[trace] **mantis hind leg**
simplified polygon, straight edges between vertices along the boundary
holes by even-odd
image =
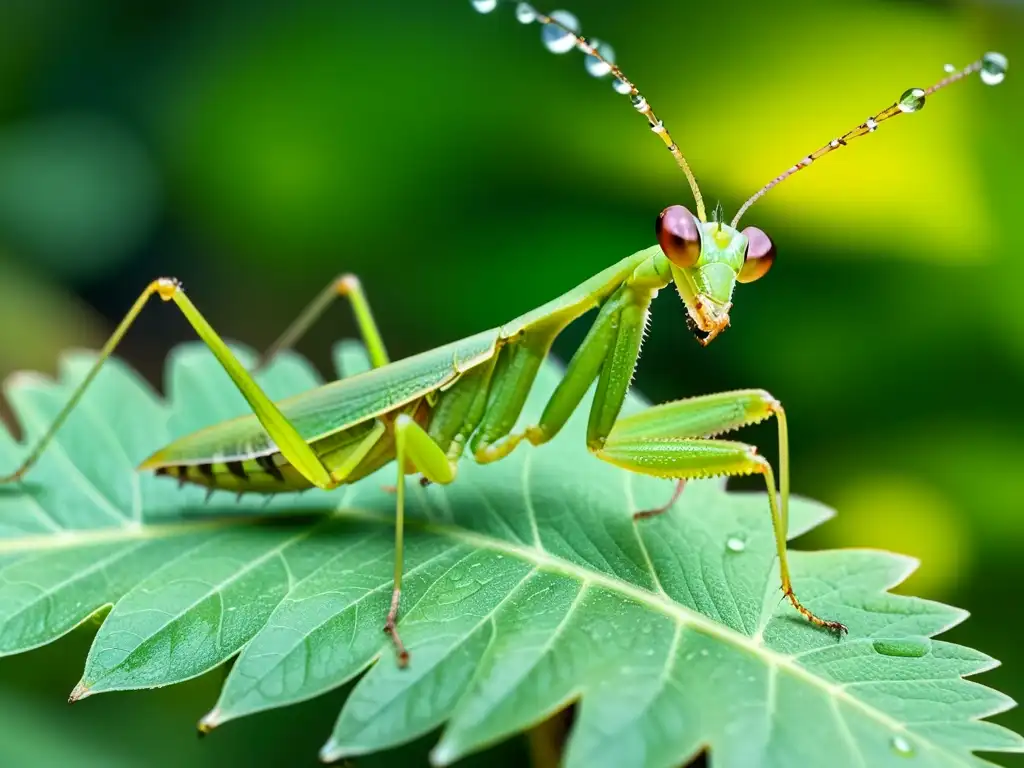
[[[784,595],[801,614],[813,624],[838,633],[845,633],[848,629],[839,622],[820,618],[801,603],[794,592],[789,569],[786,544],[788,524],[789,481],[788,438],[784,409],[770,394],[762,390],[743,390],[688,399],[659,405],[616,422],[600,448],[593,451],[600,459],[634,472],[680,480],[721,475],[762,474],[766,485]],[[759,455],[754,447],[741,443],[704,437],[732,431],[764,420],[774,415],[779,426],[780,476],[781,493],[777,493],[774,474],[768,461]]]
[[[281,352],[290,348],[299,341],[310,328],[338,298],[347,298],[351,304],[361,338],[368,352],[372,366],[376,368],[388,364],[389,358],[384,344],[361,283],[355,274],[344,274],[337,277],[317,295],[282,334],[260,357],[253,370],[259,370],[265,367]]]
[[[44,435],[39,440],[16,471],[0,479],[0,485],[20,480],[35,463],[78,403],[106,360],[112,355],[121,340],[152,296],[156,294],[165,302],[173,301],[202,340],[206,344],[247,401],[250,407],[286,459],[313,485],[326,489],[336,487],[340,481],[334,478],[311,448],[250,375],[186,295],[177,279],[161,278],[150,283],[136,301],[104,346],[96,362],[76,389]]]
[[[408,663],[409,655],[399,636],[397,624],[402,588],[404,538],[405,474],[409,471],[420,472],[424,478],[434,483],[448,484],[454,480],[457,468],[438,443],[408,414],[399,414],[394,423],[396,462],[397,466],[394,583],[391,603],[384,629],[391,637],[395,647],[399,666],[404,666]]]

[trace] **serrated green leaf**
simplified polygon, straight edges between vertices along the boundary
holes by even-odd
[[[664,502],[669,484],[616,470],[584,450],[585,407],[556,441],[484,467],[465,462],[450,487],[411,488],[401,629],[413,662],[401,671],[381,627],[390,596],[393,498],[382,486],[395,481],[392,467],[350,488],[270,500],[217,495],[206,505],[201,490],[134,473],[135,462],[175,436],[244,411],[244,403],[203,348],[179,348],[169,364],[169,400],[163,403],[122,364],[111,363],[22,487],[0,489],[0,654],[18,653],[50,642],[111,605],[91,648],[74,700],[103,691],[169,685],[198,675],[238,655],[204,727],[318,696],[360,676],[322,752],[329,759],[378,751],[446,726],[432,759],[443,765],[537,723],[573,701],[581,702],[564,761],[569,765],[676,765],[708,746],[716,766],[819,764],[840,766],[985,764],[972,751],[1023,749],[1019,736],[980,719],[1013,706],[1004,695],[962,678],[995,665],[986,655],[932,638],[967,615],[956,608],[886,592],[914,569],[913,561],[888,553],[857,550],[792,554],[795,588],[811,609],[849,624],[850,636],[840,641],[805,624],[781,597],[765,494],[727,493],[718,481],[693,482],[670,513],[635,525],[631,513]],[[60,385],[23,375],[9,383],[8,394],[30,442],[50,421],[93,357],[76,353],[65,359]],[[307,362],[289,355],[260,379],[275,398],[301,391],[317,381]],[[797,535],[832,515],[824,506],[796,499],[789,534]],[[536,416],[559,373],[552,365],[543,371],[524,418]],[[0,432],[0,466],[14,465],[25,449]],[[338,351],[349,368],[366,364],[352,345]]]

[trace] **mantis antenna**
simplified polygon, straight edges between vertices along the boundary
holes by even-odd
[[[769,191],[819,158],[847,144],[855,138],[874,132],[882,122],[900,114],[916,112],[923,108],[927,96],[976,72],[980,72],[981,81],[989,85],[996,85],[1003,81],[1008,64],[1007,58],[999,53],[991,52],[959,71],[952,65],[945,65],[947,76],[927,89],[915,88],[906,89],[897,102],[879,112],[843,135],[834,139],[795,164],[763,186],[743,204],[731,222],[731,226],[735,228],[743,215],[752,205]]]
[[[585,38],[579,32],[579,22],[574,15],[566,11],[553,11],[548,15],[537,11],[530,3],[521,2],[516,4],[515,14],[518,21],[524,24],[539,23],[545,27],[542,33],[542,42],[552,52],[558,54],[566,53],[576,48],[584,53],[586,71],[597,78],[612,75],[615,80],[613,87],[616,92],[629,96],[633,107],[648,120],[652,131],[662,140],[687,178],[695,200],[698,218],[703,222],[707,221],[703,199],[695,178],[685,158],[662,120],[657,117],[650,104],[633,83],[614,62],[614,52],[610,45],[595,38]],[[474,9],[481,13],[489,13],[499,6],[499,0],[470,0]]]
[[[635,109],[646,117],[653,132],[660,137],[687,178],[696,203],[697,216],[702,223],[707,221],[703,198],[691,169],[662,120],[658,118],[647,100],[614,62],[614,52],[608,44],[593,38],[583,37],[579,32],[579,22],[573,14],[561,9],[544,15],[527,2],[518,2],[515,9],[516,20],[524,24],[538,23],[545,26],[541,37],[548,50],[559,54],[578,49],[584,53],[587,72],[595,77],[614,76],[614,91],[629,96]],[[896,103],[879,112],[843,135],[832,140],[767,183],[745,202],[731,222],[731,227],[736,228],[744,213],[758,200],[774,187],[823,156],[861,136],[875,131],[882,122],[900,114],[919,111],[923,107],[927,96],[976,72],[987,85],[995,85],[1003,82],[1008,64],[1007,58],[1000,53],[991,52],[959,71],[951,65],[945,65],[947,76],[927,89],[911,88],[905,91]],[[471,4],[479,13],[489,13],[502,4],[509,4],[504,0],[471,0]]]

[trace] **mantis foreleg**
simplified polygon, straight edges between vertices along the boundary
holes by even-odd
[[[511,451],[525,436],[534,446],[548,441],[557,434],[580,403],[596,376],[598,383],[590,413],[586,444],[598,457],[634,472],[680,480],[718,475],[759,473],[765,477],[779,561],[783,591],[794,607],[812,623],[837,631],[846,631],[840,623],[819,618],[800,603],[792,587],[786,548],[786,533],[788,526],[789,472],[787,424],[782,406],[766,392],[755,390],[721,394],[669,403],[620,420],[619,415],[638,359],[652,291],[642,275],[633,275],[601,308],[585,340],[578,349],[536,425],[502,439],[500,454],[492,449],[476,452],[477,461],[493,461]],[[779,427],[780,473],[778,494],[771,465],[749,445],[706,438],[766,419],[775,414]],[[674,499],[682,489],[678,483]]]
[[[506,434],[515,421],[503,423],[505,437],[473,445],[475,459],[483,463],[494,461],[508,454],[525,438],[535,445],[551,439],[558,433],[579,405],[595,378],[600,377],[588,431],[588,444],[593,448],[600,444],[599,432],[609,430],[623,403],[637,360],[652,293],[649,289],[627,282],[602,305],[587,335],[568,365],[566,372],[553,393],[537,425],[519,433]],[[519,415],[519,409],[509,409],[509,414]],[[488,418],[494,413],[489,405]]]
[[[156,293],[165,302],[173,301],[213,353],[249,404],[252,410],[286,459],[313,485],[324,489],[336,487],[341,480],[333,478],[319,458],[250,375],[186,295],[176,279],[161,278],[150,283],[137,300],[101,350],[99,357],[46,432],[16,471],[0,480],[0,484],[17,481],[33,466],[76,405],[105,362],[114,351],[150,298]]]
[[[349,298],[360,334],[374,368],[381,367],[389,362],[388,354],[360,281],[355,274],[345,274],[338,277],[319,293],[282,334],[260,357],[253,370],[258,370],[267,366],[277,354],[293,346],[338,298]]]
[[[601,448],[595,451],[598,457],[615,465],[641,474],[678,479],[687,479],[718,475],[761,474],[766,483],[784,595],[801,614],[814,624],[838,632],[846,632],[846,627],[838,622],[820,618],[800,603],[794,592],[789,569],[786,544],[789,494],[788,440],[785,413],[780,403],[764,390],[745,390],[687,399],[656,406],[616,422]],[[779,425],[779,460],[781,493],[777,495],[774,474],[770,465],[752,446],[741,443],[707,438],[761,421],[774,415]]]

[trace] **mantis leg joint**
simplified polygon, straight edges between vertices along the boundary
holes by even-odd
[[[156,292],[163,301],[169,301],[173,299],[174,295],[182,289],[182,284],[178,279],[171,277],[161,277],[153,282],[151,286],[151,291]]]
[[[336,278],[334,286],[336,293],[340,296],[346,296],[361,290],[362,285],[357,275],[350,273],[346,273]]]

